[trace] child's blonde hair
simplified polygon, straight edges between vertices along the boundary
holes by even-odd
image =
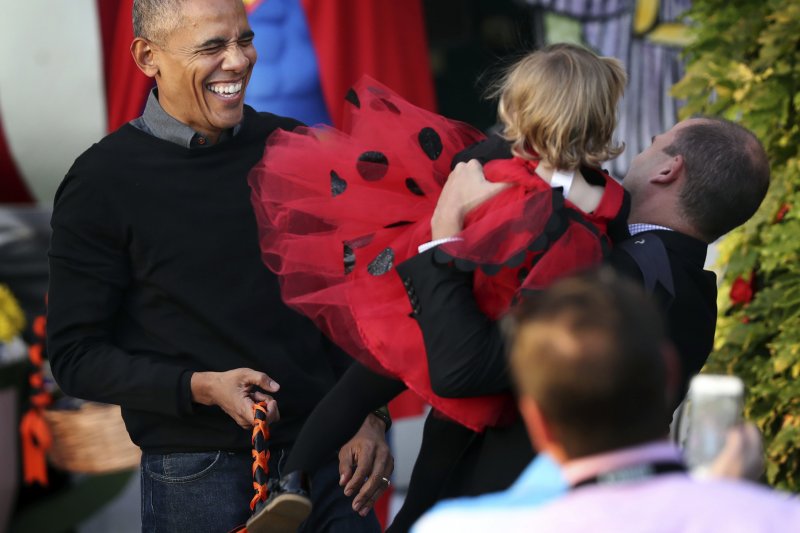
[[[576,169],[581,165],[597,166],[621,153],[625,145],[615,145],[612,138],[617,122],[617,104],[623,93],[627,77],[621,62],[614,58],[598,56],[587,49],[571,44],[555,44],[529,54],[509,68],[490,93],[491,97],[499,97],[498,114],[504,126],[503,136],[511,142],[513,154],[529,159],[541,159],[556,168],[568,170]]]

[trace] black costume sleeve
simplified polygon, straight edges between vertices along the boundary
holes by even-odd
[[[472,292],[472,275],[433,260],[434,249],[430,249],[398,265],[397,270],[406,285],[410,298],[418,303],[414,315],[422,332],[428,359],[431,382],[434,392],[444,397],[465,397],[489,394],[510,390],[512,385],[506,353],[505,339],[497,323],[487,318],[479,309]],[[642,274],[637,264],[628,254],[613,249],[607,261],[614,269],[638,283],[642,283]]]
[[[428,359],[431,382],[433,391],[443,397],[467,397],[510,391],[511,383],[503,336],[498,325],[486,317],[479,309],[472,290],[472,275],[438,263],[433,258],[433,250],[429,250],[400,264],[396,268],[404,282],[412,300],[417,302],[413,316],[418,321],[423,337]]]
[[[190,379],[192,374],[187,368],[146,353],[129,354],[114,345],[115,320],[124,312],[126,290],[132,280],[126,249],[126,232],[103,190],[106,185],[82,178],[70,171],[57,192],[51,224],[53,229],[49,253],[50,281],[48,296],[47,350],[54,376],[63,391],[68,395],[89,400],[118,404],[126,408],[177,416],[191,411]]]
[[[451,163],[451,168],[454,168],[458,163],[463,162],[465,163],[473,159],[478,160],[483,165],[493,160],[500,159],[511,159],[513,156],[509,142],[497,134],[492,134],[482,141],[468,147],[455,155]]]
[[[414,314],[422,332],[427,353],[431,380],[434,392],[445,397],[465,397],[497,393],[511,389],[511,380],[506,353],[505,340],[498,324],[490,320],[479,310],[472,291],[472,275],[433,260],[433,250],[429,250],[398,265],[397,270],[416,299],[419,312]],[[640,268],[627,253],[614,248],[606,261],[618,272],[638,283],[642,283],[643,277]]]

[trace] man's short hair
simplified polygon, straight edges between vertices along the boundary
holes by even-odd
[[[703,117],[679,130],[673,143],[663,151],[669,155],[683,155],[687,179],[681,193],[680,201],[685,215],[703,237],[710,242],[747,221],[757,210],[766,194],[769,185],[770,175],[769,161],[759,140],[749,131],[736,123],[717,118]]]
[[[138,37],[162,44],[173,30],[178,27],[182,16],[182,7],[185,0],[134,0],[132,13],[134,37]]]
[[[666,364],[664,350],[667,342],[660,314],[641,288],[606,268],[559,281],[548,289],[527,299],[516,313],[517,324],[511,351],[513,375],[520,394],[532,398],[554,430],[558,441],[572,459],[641,443],[666,436],[669,417]]]

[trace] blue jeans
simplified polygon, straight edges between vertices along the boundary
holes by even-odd
[[[252,459],[249,453],[218,452],[156,454],[144,453],[141,461],[142,533],[225,533],[246,522],[250,515],[249,503],[254,493],[251,472]],[[346,498],[338,484],[339,473],[337,461],[332,459],[311,476],[313,511],[299,531],[303,533],[380,533],[380,527],[373,512],[363,519],[351,509],[351,498]],[[271,450],[270,477],[278,477],[288,452],[284,450]]]

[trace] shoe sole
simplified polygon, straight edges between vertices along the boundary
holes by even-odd
[[[296,533],[298,528],[311,512],[311,504],[307,497],[294,494],[281,494],[265,506],[247,522],[246,526],[248,533]]]

